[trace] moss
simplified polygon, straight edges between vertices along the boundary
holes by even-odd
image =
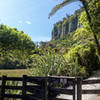
[[[78,21],[75,19],[80,18],[76,16],[79,16],[79,11],[76,11],[74,15],[69,16],[65,18],[64,17],[62,21],[59,21],[55,24],[54,25],[52,37],[54,39],[59,39],[60,37],[64,37],[64,33],[65,34],[75,31],[78,25]],[[57,27],[58,32],[55,31],[55,27]],[[59,34],[57,35],[55,36],[54,34]],[[74,25],[74,23],[75,23],[75,24]],[[61,30],[62,30],[62,31],[61,32]],[[61,33],[59,33],[59,32],[60,32]]]

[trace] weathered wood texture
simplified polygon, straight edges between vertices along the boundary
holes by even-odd
[[[100,94],[100,89],[82,89],[82,94]],[[82,85],[95,84],[100,84],[100,79],[96,79],[94,80],[84,80],[82,81]]]
[[[4,98],[19,98],[23,100],[65,100],[63,99],[59,99],[55,97],[60,94],[65,94],[72,95],[73,99],[74,100],[75,100],[75,78],[69,77],[71,78],[67,77],[32,77],[24,75],[24,76],[19,78],[17,77],[8,77],[4,76],[1,78],[0,78],[2,81],[2,85],[0,86],[1,90],[1,92],[2,100],[4,100]],[[8,81],[15,81],[13,82],[17,81],[21,82],[22,85],[21,86],[17,85],[19,86],[15,86],[9,85],[9,86],[5,83]],[[7,90],[17,90],[21,91],[21,94],[10,94],[5,91]],[[67,89],[68,85],[69,86],[73,87],[71,89]]]
[[[82,79],[81,78],[77,78],[77,100],[82,100]]]
[[[40,78],[40,81],[39,78],[35,77],[29,77],[25,75],[21,78],[13,77],[8,77],[4,76],[1,78],[2,82],[1,89],[1,94],[2,100],[4,100],[4,98],[19,98],[23,100],[40,100],[38,99],[45,100],[41,98],[44,96],[45,98],[45,96],[43,92],[45,89],[45,83],[46,85],[45,81],[42,81],[44,80]],[[10,81],[16,82],[17,81],[18,82],[19,80],[22,84],[22,86],[10,86],[9,84],[9,87],[6,83],[7,81],[11,82]],[[15,90],[19,90],[23,92],[20,94],[10,94],[5,91],[7,90],[13,90],[11,91]],[[27,84],[28,82],[29,84],[30,85]]]
[[[56,97],[60,94],[71,95],[72,97],[72,99],[70,100],[75,100],[75,78],[71,77],[67,78],[69,77],[49,77],[48,83],[49,81],[48,90],[49,93],[48,94],[49,100],[65,100],[63,99],[64,98],[60,99]],[[68,87],[71,87],[69,90]]]
[[[82,89],[82,85],[95,84],[96,84],[100,83],[100,80],[82,80],[80,77],[76,79],[77,78],[69,77],[32,77],[24,75],[24,76],[19,78],[17,77],[8,77],[4,76],[1,78],[0,79],[2,82],[1,87],[0,85],[1,93],[1,100],[4,100],[6,98],[19,98],[23,100],[66,100],[68,99],[58,98],[56,97],[60,94],[65,94],[70,95],[72,96],[72,100],[82,100],[82,94],[100,94],[100,90],[96,90],[90,89],[92,90],[87,89],[87,90]],[[11,85],[7,85],[6,82],[9,81],[21,82],[23,84],[19,86],[20,85],[15,86]],[[5,91],[7,90],[17,90],[21,91],[21,94],[10,94]],[[66,87],[71,87],[70,89]],[[77,93],[76,92],[77,89]],[[77,95],[77,99],[76,97]],[[77,88],[76,87],[77,85]]]

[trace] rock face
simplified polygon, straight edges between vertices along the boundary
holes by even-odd
[[[77,29],[78,23],[78,16],[75,16],[70,22],[70,24],[69,33],[75,31]]]
[[[70,33],[74,31],[79,27],[80,27],[78,19],[79,19],[80,13],[82,10],[83,9],[78,9],[80,10],[75,11],[75,14],[69,17],[69,16],[65,18],[61,21],[60,21],[55,24],[54,25],[52,32],[52,40],[56,40],[64,36],[64,34],[66,34]]]

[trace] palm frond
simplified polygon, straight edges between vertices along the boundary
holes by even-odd
[[[69,4],[70,3],[74,2],[75,1],[79,1],[77,0],[64,0],[63,2],[55,6],[50,13],[48,18],[49,18],[60,9],[65,6]]]

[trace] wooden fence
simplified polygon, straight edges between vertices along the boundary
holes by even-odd
[[[46,84],[46,80],[45,78],[37,77],[29,77],[24,75],[22,78],[14,77],[8,77],[4,76],[1,78],[2,82],[1,89],[1,96],[2,100],[4,100],[4,98],[19,98],[23,100],[37,100],[41,99],[42,100],[46,100],[46,94],[45,96],[46,90],[45,92]],[[8,81],[11,81],[16,82],[16,81],[21,83],[21,84],[20,86],[16,86],[8,85],[10,86],[6,85],[7,80]],[[8,90],[12,90],[12,91],[16,90],[21,91],[20,94],[10,94],[6,92]]]
[[[75,100],[75,78],[61,77],[32,77],[24,75],[23,77],[8,77],[4,76],[1,78],[0,79],[2,80],[1,89],[1,100],[7,100],[4,98],[18,98],[24,100],[66,100],[61,98],[56,98],[58,94],[65,94],[70,95],[72,96],[72,100]],[[22,84],[20,85],[15,86],[9,85],[7,85],[7,83],[8,81],[19,82]],[[12,90],[12,91],[16,90],[20,91],[20,94],[12,94],[13,92],[12,93],[6,92],[8,90]],[[71,89],[67,89],[68,85],[69,86],[73,87]]]
[[[88,85],[93,84],[91,85],[96,84],[100,84],[100,79],[97,79],[93,80],[95,79],[91,80],[82,80],[81,77],[79,83],[81,84],[78,84],[78,87],[81,88],[77,90],[79,90],[79,100],[82,100],[82,94],[92,94],[90,95],[95,94],[100,94],[100,89],[82,89],[82,85]],[[77,93],[77,95],[78,95],[78,94]]]
[[[67,100],[62,98],[57,98],[59,94],[64,94],[69,95],[73,98],[70,100],[82,100],[82,94],[100,94],[100,90],[84,90],[82,89],[82,85],[91,84],[95,84],[100,83],[100,80],[83,80],[80,78],[63,77],[32,77],[24,75],[23,77],[8,77],[4,76],[1,78],[0,79],[2,82],[1,87],[0,85],[1,91],[0,96],[1,94],[1,98],[0,100],[6,100],[6,98],[16,98],[14,99],[18,98],[22,100]],[[11,85],[7,85],[8,80],[9,81],[17,82],[21,83],[16,85],[17,86]],[[20,91],[20,93],[16,94],[17,93],[13,94],[14,89],[15,90]],[[8,90],[12,90],[11,93],[7,92]],[[68,88],[69,87],[71,88]]]
[[[59,98],[58,99],[56,95],[61,94],[69,95],[73,98],[70,100],[75,100],[75,80],[76,82],[75,78],[68,77],[70,78],[66,77],[49,77],[48,82],[49,83],[48,90],[49,96],[48,94],[49,100],[67,100],[65,99]],[[71,87],[69,90],[68,87]]]

